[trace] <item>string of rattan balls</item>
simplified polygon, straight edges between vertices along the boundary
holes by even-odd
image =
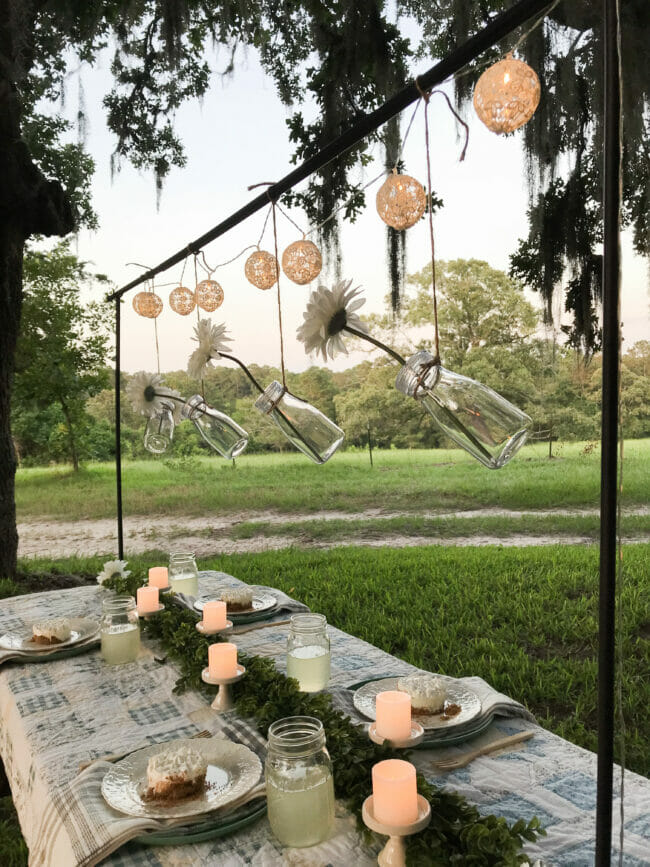
[[[144,291],[138,293],[134,296],[132,304],[135,311],[140,316],[153,319],[157,318],[163,309],[163,303],[161,298],[152,291]]]
[[[400,231],[411,227],[423,216],[426,206],[426,193],[422,185],[415,179],[407,175],[400,175],[394,169],[392,174],[388,177],[377,193],[376,200],[377,211],[382,220],[389,226]]]
[[[534,70],[524,62],[516,59],[509,53],[505,58],[488,68],[480,77],[474,89],[473,102],[478,118],[492,131],[499,134],[510,133],[526,123],[533,115],[539,103],[541,91],[539,79]]]
[[[291,243],[284,251],[282,257],[282,268],[287,277],[293,282],[300,285],[308,284],[318,276],[322,268],[322,257],[319,249],[314,243],[305,239]]]
[[[196,302],[201,309],[207,312],[213,312],[223,303],[224,297],[224,292],[219,283],[211,279],[205,279],[198,283],[195,290],[195,298]]]
[[[172,310],[180,315],[185,316],[191,313],[195,308],[196,304],[194,294],[191,290],[183,286],[178,286],[169,294],[169,303]]]
[[[278,276],[278,264],[276,258],[271,253],[258,249],[246,259],[245,268],[245,275],[249,282],[261,290],[266,290],[272,287],[276,281]]]

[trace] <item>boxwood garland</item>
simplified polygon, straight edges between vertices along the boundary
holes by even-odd
[[[328,693],[311,694],[301,693],[296,681],[277,671],[271,659],[239,653],[239,661],[247,667],[247,675],[234,689],[236,709],[242,717],[254,719],[260,732],[266,736],[269,725],[276,719],[294,715],[308,715],[320,718],[325,728],[328,748],[333,764],[336,796],[346,802],[361,823],[361,806],[371,789],[371,768],[378,761],[388,758],[404,758],[405,752],[396,753],[388,747],[376,745],[341,712],[335,709]],[[512,867],[528,861],[522,850],[523,841],[532,842],[545,833],[536,817],[527,822],[521,818],[510,826],[503,817],[483,816],[459,794],[430,784],[418,774],[418,790],[431,803],[432,819],[427,829],[407,839],[407,864],[425,867]],[[144,632],[161,643],[169,657],[179,665],[181,675],[173,691],[181,693],[190,687],[211,698],[213,691],[207,689],[201,678],[201,672],[207,662],[209,644],[219,639],[204,637],[195,630],[196,619],[185,608],[168,604],[166,610],[154,618],[140,622]],[[103,584],[108,589],[134,596],[143,579],[132,575],[127,578],[115,577]]]

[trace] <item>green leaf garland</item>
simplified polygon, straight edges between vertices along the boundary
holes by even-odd
[[[272,660],[239,652],[238,660],[247,667],[247,676],[233,687],[236,709],[243,718],[254,719],[260,732],[266,736],[270,724],[278,719],[294,715],[312,715],[322,721],[326,732],[327,746],[332,760],[336,795],[354,812],[361,827],[361,806],[371,790],[371,769],[375,763],[387,758],[406,758],[407,753],[375,744],[341,712],[334,708],[331,697],[327,693],[307,694],[299,691],[297,681],[277,671]],[[410,867],[513,867],[529,860],[522,851],[524,841],[532,842],[545,833],[536,817],[527,822],[521,818],[510,826],[503,817],[483,816],[459,794],[434,786],[418,774],[418,791],[431,803],[432,821],[425,830],[407,839],[407,862]],[[209,644],[220,638],[202,636],[195,628],[196,619],[187,609],[169,603],[165,610],[154,618],[141,620],[141,628],[152,638],[160,641],[168,656],[180,666],[181,675],[173,691],[182,692],[191,688],[212,699],[213,693],[201,680],[201,671],[207,664]],[[132,576],[110,579],[103,586],[110,590],[135,596],[142,579]]]

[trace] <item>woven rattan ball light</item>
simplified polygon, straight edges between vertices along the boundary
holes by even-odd
[[[317,277],[322,268],[322,259],[320,251],[313,242],[304,239],[291,243],[284,251],[282,257],[282,268],[287,277],[296,284],[303,285],[309,283]]]
[[[154,319],[157,318],[163,309],[163,303],[160,297],[152,291],[144,291],[135,295],[132,302],[134,310],[141,316]]]
[[[508,54],[506,58],[489,67],[480,77],[474,89],[473,102],[478,118],[492,131],[499,134],[512,132],[524,124],[532,117],[539,103],[541,90],[538,76],[530,66]]]
[[[196,305],[194,295],[188,287],[178,286],[169,294],[169,303],[171,308],[177,313],[184,316],[190,314],[194,309]]]
[[[278,272],[278,264],[276,258],[271,253],[257,249],[246,261],[245,266],[245,275],[249,282],[258,288],[264,290],[271,288],[277,280]]]
[[[219,283],[211,279],[205,279],[198,283],[195,290],[195,296],[196,302],[200,308],[207,312],[213,312],[223,303],[224,297],[224,292]]]
[[[397,230],[402,230],[412,227],[422,216],[426,207],[426,193],[422,185],[416,180],[410,176],[393,173],[386,180],[377,193],[376,200],[377,211],[382,220],[388,225]]]

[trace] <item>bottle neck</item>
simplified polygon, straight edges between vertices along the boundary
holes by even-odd
[[[125,614],[136,609],[136,605],[134,597],[124,595],[126,596],[117,596],[106,599],[104,599],[102,604],[104,613],[112,615]]]

